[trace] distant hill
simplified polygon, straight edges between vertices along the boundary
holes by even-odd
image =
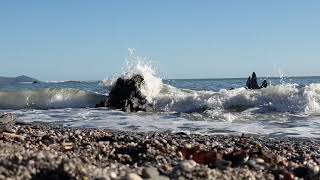
[[[9,83],[14,83],[29,82],[38,82],[40,81],[34,78],[29,77],[24,75],[16,77],[1,77],[0,75],[0,84]]]

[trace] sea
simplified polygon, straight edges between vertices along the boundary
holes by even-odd
[[[19,121],[30,122],[47,122],[65,127],[88,128],[100,128],[116,130],[144,132],[154,131],[159,132],[178,132],[213,135],[213,134],[234,135],[248,134],[272,137],[305,137],[320,138],[320,77],[258,77],[259,85],[265,78],[269,84],[267,88],[252,90],[245,89],[246,78],[208,79],[162,79],[148,63],[137,61],[127,66],[121,74],[103,80],[91,81],[65,81],[30,83],[4,83],[0,85],[0,113],[15,113]],[[109,108],[95,108],[95,105],[106,98],[117,77],[129,78],[138,73],[144,77],[145,82],[141,88],[143,94],[154,108],[152,112],[134,112],[128,113]]]

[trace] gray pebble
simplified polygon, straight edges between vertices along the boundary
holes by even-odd
[[[142,172],[142,177],[145,178],[151,178],[158,177],[159,175],[159,173],[157,169],[153,167],[148,167],[150,168],[144,168]]]
[[[125,178],[127,180],[143,180],[140,176],[134,173],[128,173]]]
[[[184,160],[186,161],[182,161],[179,165],[181,169],[182,170],[188,172],[194,171],[193,170],[197,163],[195,161],[191,160]]]

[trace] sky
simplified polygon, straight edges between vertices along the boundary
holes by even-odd
[[[39,1],[1,0],[0,5],[0,76],[16,76],[24,74],[43,80],[101,80],[121,73],[128,53],[128,48],[134,48],[137,55],[144,56],[155,66],[159,75],[164,78],[208,78],[247,77],[252,71],[256,71],[258,76],[301,76],[320,75],[320,1],[314,0],[267,0],[263,1],[251,0],[230,0],[226,1],[204,0],[163,0],[159,1],[145,0],[71,0]]]

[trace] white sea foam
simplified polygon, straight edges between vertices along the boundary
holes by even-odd
[[[320,112],[320,84],[311,84],[307,86],[304,89],[303,95],[306,100],[307,104],[305,108],[305,112],[313,114],[319,114]]]
[[[228,121],[208,121],[200,115],[201,120],[195,121],[183,115],[177,115],[173,113],[145,113],[141,112],[137,113],[127,113],[115,110],[97,109],[92,109],[88,108],[84,109],[70,109],[31,110],[27,111],[23,110],[12,110],[11,113],[15,113],[20,121],[31,122],[37,120],[45,122],[58,123],[67,127],[105,128],[110,129],[130,131],[165,131],[193,133],[206,134],[226,134],[241,135],[241,133],[245,133],[265,135],[276,136],[292,136],[313,137],[318,138],[320,137],[318,120],[311,118],[306,121],[304,119],[297,121],[281,122],[281,116],[269,116],[269,121],[232,122]],[[0,111],[0,113],[9,112],[7,111]]]
[[[238,119],[245,119],[252,114],[259,115],[269,113],[290,113],[294,114],[307,115],[311,113],[320,113],[320,84],[314,84],[304,87],[298,88],[296,84],[285,84],[281,85],[271,86],[267,88],[256,90],[248,90],[244,88],[239,88],[232,90],[221,90],[217,92],[209,91],[195,91],[178,89],[172,86],[164,85],[164,87],[158,96],[154,99],[153,103],[157,111],[178,112],[189,112],[187,113],[201,112],[209,117],[213,119],[231,121]]]

